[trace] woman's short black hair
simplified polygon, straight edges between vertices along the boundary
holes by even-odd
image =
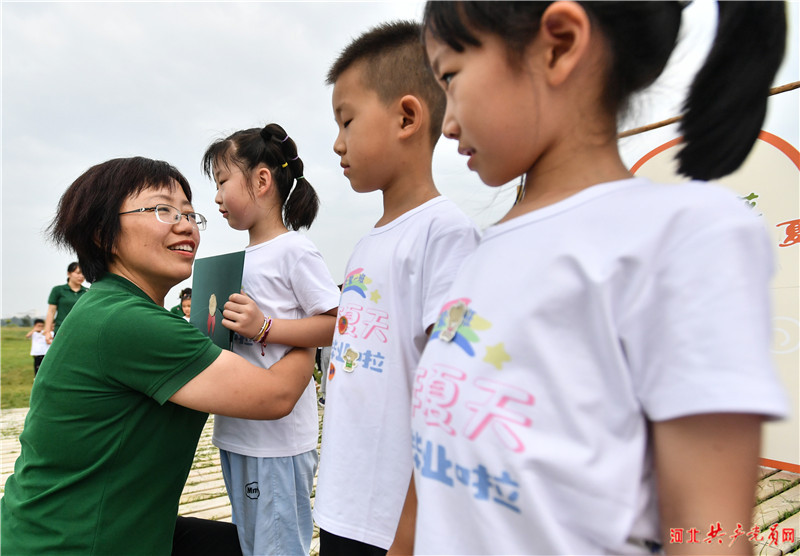
[[[172,190],[178,185],[191,203],[192,195],[188,181],[176,168],[166,162],[139,157],[113,159],[91,167],[72,183],[60,199],[56,216],[49,228],[51,238],[58,245],[70,248],[77,254],[79,265],[87,281],[94,282],[105,274],[113,257],[112,251],[120,229],[119,211],[124,201],[146,189],[156,189],[166,187]]]

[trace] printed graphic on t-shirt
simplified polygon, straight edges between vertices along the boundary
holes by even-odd
[[[485,330],[491,327],[491,323],[478,315],[469,307],[470,299],[466,298],[459,298],[445,304],[434,327],[430,336],[430,341],[438,339],[456,344],[463,349],[465,353],[471,357],[476,354],[473,345],[481,340],[475,331]]]
[[[534,396],[522,389],[502,382],[479,377],[467,377],[463,371],[444,365],[437,365],[431,369],[419,368],[416,377],[416,387],[413,394],[412,416],[420,415],[425,427],[440,429],[450,436],[463,438],[495,449],[499,448],[522,454],[526,448],[521,432],[531,427],[530,408],[534,403]],[[520,513],[522,504],[516,472],[507,462],[500,468],[492,469],[480,461],[476,462],[471,458],[461,461],[448,451],[449,446],[424,438],[426,429],[414,431],[412,437],[415,468],[423,479],[432,479],[452,488],[471,489],[474,499],[497,504],[516,513]]]
[[[353,291],[363,298],[366,298],[367,286],[371,283],[371,279],[367,277],[362,268],[357,268],[348,274],[345,279],[342,286],[342,292],[343,294],[349,291]]]
[[[420,366],[416,372],[412,403],[412,416],[416,422],[413,437],[414,464],[423,479],[433,479],[449,487],[471,489],[474,499],[495,503],[516,513],[521,511],[519,484],[510,468],[491,469],[482,462],[460,461],[447,445],[426,438],[426,431],[435,428],[452,437],[458,437],[487,446],[516,453],[525,452],[525,430],[532,427],[531,409],[534,404],[534,395],[516,385],[494,377],[503,377],[490,371],[467,374],[464,370],[448,363],[459,360],[447,357],[448,364],[436,363],[430,366]],[[472,359],[484,352],[482,360],[500,371],[504,363],[511,360],[502,342],[492,345],[482,345],[482,338],[475,332],[489,330],[492,324],[469,307],[470,299],[460,298],[445,303],[429,340],[452,343]],[[434,354],[441,354],[440,348],[432,346]]]
[[[331,363],[328,379],[332,379],[337,368],[349,373],[359,370],[366,370],[377,373],[383,373],[386,356],[385,347],[389,340],[389,313],[380,307],[381,297],[376,287],[370,291],[368,287],[372,282],[362,268],[357,268],[347,275],[342,288],[342,299],[337,320],[337,332],[331,350]],[[347,292],[355,292],[363,301],[356,298],[355,302],[344,302]]]
[[[424,479],[432,479],[452,488],[470,489],[473,497],[477,500],[497,504],[506,509],[516,513],[521,513],[519,483],[507,470],[503,470],[497,474],[493,473],[482,464],[473,467],[467,462],[463,465],[453,461],[448,455],[446,447],[440,444],[434,446],[431,441],[425,441],[423,449],[422,438],[418,433],[413,433],[414,457],[414,466]]]

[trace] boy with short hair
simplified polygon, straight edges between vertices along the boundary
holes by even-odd
[[[328,84],[334,85],[332,102],[339,133],[333,145],[353,189],[358,192],[382,191],[383,214],[372,231],[358,242],[347,265],[328,372],[320,464],[314,514],[320,529],[320,554],[383,554],[392,545],[413,471],[410,419],[415,369],[430,330],[439,315],[444,296],[463,258],[477,246],[478,233],[474,225],[452,202],[440,196],[432,177],[432,154],[440,133],[445,107],[444,95],[425,65],[418,23],[394,22],[377,26],[352,42],[340,55],[328,73]]]
[[[34,372],[34,378],[35,378],[42,361],[49,347],[44,330],[45,321],[40,318],[36,318],[33,323],[33,328],[26,334],[26,338],[31,338],[31,350],[30,354],[33,358]]]

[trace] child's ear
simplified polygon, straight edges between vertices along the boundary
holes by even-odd
[[[589,45],[591,33],[591,26],[589,18],[583,7],[576,2],[566,1],[558,1],[551,4],[542,15],[540,29],[537,38],[544,42],[545,52],[545,74],[549,83],[554,86],[561,85],[570,75],[586,53]]]
[[[265,166],[261,166],[255,173],[256,184],[255,185],[255,192],[256,196],[261,196],[269,192],[272,187],[272,175],[270,169]]]
[[[424,119],[423,116],[424,110],[421,102],[415,95],[405,95],[400,99],[398,103],[401,121],[399,133],[399,137],[402,139],[410,137],[422,128]]]

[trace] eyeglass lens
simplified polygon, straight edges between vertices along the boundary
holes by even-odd
[[[168,224],[177,224],[184,215],[190,223],[201,231],[205,229],[206,225],[206,220],[202,215],[192,212],[183,214],[177,209],[168,205],[156,205],[154,211],[157,219],[162,222]]]

